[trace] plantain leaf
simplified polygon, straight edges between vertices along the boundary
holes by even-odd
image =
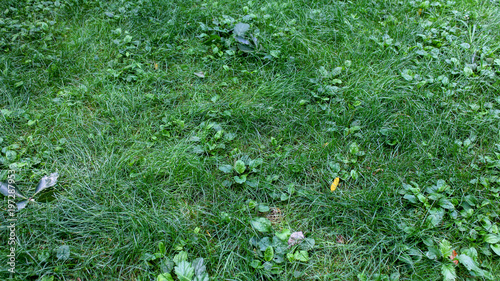
[[[58,173],[53,173],[49,175],[51,176],[46,176],[42,177],[42,178],[38,184],[38,185],[33,196],[34,196],[39,193],[45,189],[46,189],[53,186],[57,183]]]
[[[491,244],[490,246],[493,251],[499,256],[500,256],[500,244],[494,244],[496,245]]]
[[[265,251],[264,254],[264,259],[267,261],[271,261],[273,259],[274,255],[274,250],[272,246],[268,246]]]

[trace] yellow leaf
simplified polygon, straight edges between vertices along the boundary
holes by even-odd
[[[339,179],[337,176],[337,179],[336,177],[331,185],[331,192],[335,191],[339,183]]]
[[[157,70],[158,68],[158,64],[156,63],[154,63],[154,69]]]

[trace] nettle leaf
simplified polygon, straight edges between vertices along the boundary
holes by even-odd
[[[164,272],[171,272],[174,267],[174,263],[171,259],[167,258],[163,258],[165,259],[162,259],[159,265],[161,271]]]
[[[259,217],[259,218],[252,219],[250,222],[253,228],[262,233],[266,233],[271,231],[271,227],[272,225],[270,221],[266,218]]]
[[[452,254],[452,250],[451,243],[445,239],[439,243],[439,248],[442,255],[441,257],[447,257],[451,255]]]
[[[446,281],[453,281],[457,278],[456,274],[455,265],[454,267],[453,263],[443,263],[441,267],[441,272],[443,276],[443,280]]]
[[[234,168],[230,165],[221,165],[223,166],[219,166],[219,170],[225,173],[231,173],[233,169]]]
[[[190,262],[186,261],[181,261],[174,269],[174,271],[180,281],[192,281],[192,280],[195,275],[194,269]]]
[[[18,190],[16,186],[7,182],[0,182],[0,193],[4,195],[4,196],[15,195],[16,198],[26,199],[26,197]]]
[[[187,260],[187,252],[183,251],[180,251],[179,253],[174,256],[173,260],[176,265],[178,265],[182,262]]]
[[[48,176],[45,176],[41,179],[36,188],[35,193],[33,196],[48,188],[53,186],[57,183],[58,173],[53,173]]]
[[[234,168],[237,173],[242,174],[246,169],[245,163],[241,160],[237,160],[234,165]]]
[[[237,23],[234,28],[234,34],[237,36],[243,37],[249,29],[250,27],[250,25],[245,23]]]

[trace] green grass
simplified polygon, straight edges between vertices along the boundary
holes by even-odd
[[[182,250],[188,253],[188,261],[203,257],[210,276],[217,280],[387,280],[398,273],[400,280],[440,280],[442,265],[455,267],[458,280],[500,279],[500,260],[484,237],[499,235],[498,172],[500,61],[500,7],[498,1],[444,1],[429,3],[418,1],[195,1],[157,0],[127,1],[63,0],[59,1],[1,1],[0,7],[0,180],[7,179],[8,169],[15,170],[17,187],[28,194],[43,175],[59,172],[55,201],[30,205],[16,214],[16,274],[8,273],[8,213],[2,210],[0,279],[27,280],[100,280],[155,280],[161,272],[158,260],[144,261],[148,254],[156,253],[160,242],[165,244],[166,257],[172,258]],[[285,261],[279,264],[280,274],[250,266],[255,259],[263,261],[249,241],[253,237],[271,237],[282,228],[301,232],[316,241],[307,261]],[[419,200],[413,203],[402,196],[403,184],[417,183],[426,197],[425,188],[435,185],[441,179],[451,186],[445,197],[453,203],[456,214],[431,200],[432,207]],[[261,50],[247,53],[235,49],[233,56],[224,42],[205,43],[212,33],[231,38],[234,24],[244,21],[251,25],[248,33],[257,37]],[[259,182],[255,188],[244,184],[222,185],[238,173],[225,173],[218,168],[246,157],[264,161],[248,178]],[[260,233],[249,222],[266,215],[248,206],[255,203],[280,209],[284,218],[272,226],[273,233]],[[481,270],[469,270],[462,258],[456,267],[447,257],[429,258],[429,248],[442,246],[445,238],[459,254],[472,257]],[[427,219],[437,209],[447,212],[436,226]],[[61,245],[70,246],[69,259],[57,258]],[[330,186],[335,177],[341,177],[339,188],[330,193]],[[228,32],[204,31],[199,23]],[[350,150],[354,142],[365,155]],[[194,75],[202,70],[204,79]],[[1,208],[7,211],[7,198]]]

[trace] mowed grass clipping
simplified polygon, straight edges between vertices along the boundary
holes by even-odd
[[[34,203],[15,213],[15,273],[11,275],[8,199],[3,200],[0,242],[0,279],[20,280],[206,280],[202,275],[219,280],[496,280],[500,278],[499,186],[500,120],[500,5],[498,1],[224,1],[129,0],[113,1],[73,0],[47,1],[1,1],[0,7],[0,180],[5,181],[14,170],[16,186],[30,195],[43,175],[59,173],[53,201]],[[288,240],[295,231],[304,233],[303,243],[288,247]]]

